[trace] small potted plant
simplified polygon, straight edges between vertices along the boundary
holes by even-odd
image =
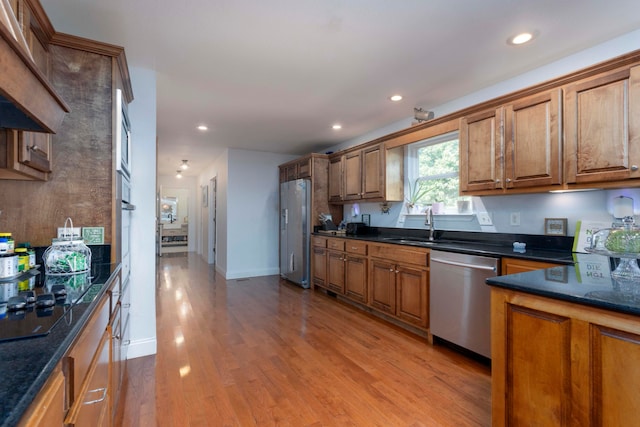
[[[428,190],[424,184],[424,182],[419,179],[415,179],[413,187],[409,181],[408,186],[408,193],[410,197],[406,198],[407,204],[406,203],[408,213],[412,213],[418,202],[428,191]]]

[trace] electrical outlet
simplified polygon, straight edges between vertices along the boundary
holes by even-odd
[[[490,214],[487,212],[478,212],[477,214],[477,218],[480,225],[492,225],[492,220]]]
[[[520,212],[512,212],[510,215],[510,225],[513,226],[519,226],[520,224]]]

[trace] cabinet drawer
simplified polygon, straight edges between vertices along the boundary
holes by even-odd
[[[342,251],[346,250],[345,249],[345,241],[342,239],[338,239],[332,238],[327,240],[327,247],[330,249]]]
[[[319,247],[326,248],[327,246],[327,240],[329,240],[325,237],[312,236],[312,246],[315,247]]]
[[[94,312],[92,317],[83,330],[66,359],[70,378],[69,391],[69,397],[70,403],[75,401],[78,397],[82,383],[87,375],[93,358],[105,333],[110,317],[110,297],[106,294],[101,297],[99,303]]]
[[[367,253],[367,243],[362,241],[353,241],[349,240],[345,242],[345,251],[349,253],[353,253],[355,254],[366,255]]]
[[[69,411],[65,420],[65,425],[74,427],[89,426],[106,426],[110,425],[109,413],[109,388],[110,334],[105,330],[97,337],[100,339],[95,354],[86,376],[78,393],[78,397]]]
[[[411,247],[399,245],[383,244],[369,244],[369,255],[391,261],[412,264],[425,267],[428,266],[429,256],[429,249]]]

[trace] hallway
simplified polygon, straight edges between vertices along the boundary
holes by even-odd
[[[117,425],[131,426],[490,426],[490,368],[442,347],[432,347],[422,338],[412,335],[347,305],[335,301],[322,293],[299,288],[272,276],[225,281],[197,255],[160,257],[157,272],[157,325],[158,355],[129,360]]]

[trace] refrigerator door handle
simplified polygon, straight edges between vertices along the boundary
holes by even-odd
[[[295,254],[293,253],[290,254],[289,271],[293,272],[294,270],[295,272],[295,267],[294,258]]]
[[[288,225],[288,208],[285,208],[284,211],[284,224],[287,225]]]

